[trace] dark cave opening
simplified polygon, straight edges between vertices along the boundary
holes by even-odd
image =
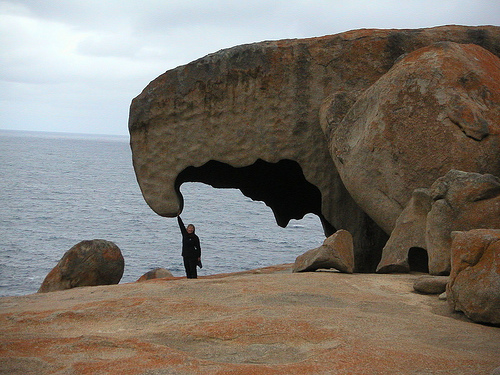
[[[426,250],[422,248],[418,247],[413,247],[409,249],[408,256],[408,260],[410,271],[429,273],[428,260],[429,262],[428,254]]]
[[[246,196],[254,200],[262,201],[273,210],[277,224],[285,228],[291,219],[301,220],[308,213],[316,214],[320,219],[326,236],[333,234],[336,230],[323,216],[321,212],[321,193],[318,188],[306,180],[301,168],[297,162],[290,160],[282,160],[276,163],[270,163],[259,159],[253,164],[248,166],[236,168],[224,163],[212,160],[199,167],[188,167],[179,174],[176,180],[176,189],[181,200],[180,186],[185,182],[199,182],[207,184],[215,188],[237,188]]]

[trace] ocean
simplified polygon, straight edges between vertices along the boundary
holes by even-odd
[[[162,267],[171,271],[174,276],[184,276],[181,253],[181,235],[175,218],[163,218],[154,213],[144,201],[134,174],[128,137],[35,132],[0,131],[0,296],[12,296],[36,293],[48,272],[56,265],[66,251],[82,240],[101,239],[112,241],[121,249],[125,262],[125,271],[120,283],[133,282],[153,268]],[[286,228],[278,228],[271,209],[262,202],[251,200],[235,189],[216,189],[200,183],[184,183],[180,188],[186,202],[181,216],[186,224],[193,223],[201,242],[203,267],[199,272],[199,276],[247,270],[284,263],[293,263],[297,256],[322,244],[324,237],[319,217],[309,214],[301,220],[292,220]]]

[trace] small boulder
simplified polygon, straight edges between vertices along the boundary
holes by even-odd
[[[415,291],[426,294],[443,294],[446,290],[446,286],[449,280],[449,276],[421,276],[414,282],[413,287]]]
[[[461,311],[472,320],[489,324],[500,325],[500,229],[477,229],[463,232],[452,232],[451,267],[450,279],[446,291],[449,304],[454,310]]]
[[[137,282],[141,282],[152,279],[163,278],[167,278],[174,277],[172,273],[168,270],[164,268],[156,268],[147,272],[138,279]]]
[[[347,230],[339,230],[324,241],[323,245],[318,248],[310,250],[303,254],[297,257],[292,269],[293,272],[298,272],[315,271],[321,268],[328,269],[333,268],[345,273],[353,273],[354,265],[353,238]]]
[[[124,272],[124,259],[119,248],[112,242],[99,239],[93,239],[80,242],[67,251],[55,267],[47,275],[38,291],[40,293],[69,289],[76,287],[118,284]]]

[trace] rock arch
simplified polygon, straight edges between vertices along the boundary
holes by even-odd
[[[323,216],[321,210],[321,193],[318,188],[306,180],[299,164],[292,160],[281,160],[276,163],[270,163],[259,159],[254,163],[248,166],[236,168],[228,164],[212,160],[199,167],[190,166],[183,170],[177,177],[176,186],[182,206],[183,199],[179,189],[181,184],[185,182],[200,182],[210,185],[215,188],[237,188],[246,196],[254,200],[264,201],[272,210],[279,226],[286,227],[291,219],[301,219],[308,213],[316,214],[321,220],[326,237],[332,235],[336,230]]]

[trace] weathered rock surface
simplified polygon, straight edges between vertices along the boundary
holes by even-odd
[[[411,250],[419,249],[426,254],[427,270],[420,270],[435,275],[448,275],[450,270],[451,232],[456,231],[461,231],[484,228],[500,228],[500,179],[492,175],[451,170],[444,176],[436,180],[429,189],[416,189],[410,201],[396,222],[396,226],[383,250],[382,257],[376,272],[406,272],[410,271],[409,256]]]
[[[441,294],[445,292],[447,284],[449,281],[449,276],[423,276],[416,279],[413,285],[414,290],[421,293],[430,294]]]
[[[290,266],[240,274],[197,279],[153,280],[148,282],[75,289],[52,293],[0,298],[0,368],[2,373],[13,375],[77,374],[81,375],[238,374],[268,375],[273,374],[301,375],[306,374],[415,374],[466,375],[489,374],[498,364],[500,330],[495,327],[473,324],[460,314],[451,312],[447,303],[431,296],[414,293],[412,285],[416,276],[409,274],[348,274],[329,272],[291,273]]]
[[[395,228],[383,249],[382,256],[376,271],[380,273],[399,272],[410,272],[409,256],[409,252],[411,248],[427,249],[425,238],[427,215],[431,208],[432,199],[428,189],[415,189],[409,202],[397,220]]]
[[[450,234],[454,231],[464,231],[483,228],[500,228],[500,179],[490,174],[469,173],[456,170],[452,170],[440,178],[431,186],[430,191],[433,201],[430,211],[427,216],[426,231],[426,246],[429,257],[429,273],[436,275],[450,273],[450,254],[452,239]]]
[[[147,272],[138,279],[137,282],[141,282],[153,279],[162,278],[172,278],[174,277],[172,273],[168,270],[164,268],[156,268]]]
[[[354,269],[354,264],[353,241],[351,234],[348,231],[340,230],[327,238],[320,247],[310,250],[303,254],[297,257],[293,267],[293,272],[299,272],[314,271],[322,268],[327,269],[333,268],[339,271],[347,273],[353,273]]]
[[[476,44],[458,44],[450,41],[433,44],[414,51],[403,57],[373,85],[361,94],[344,117],[337,115],[329,117],[329,112],[336,112],[327,105],[323,105],[322,124],[329,141],[331,155],[349,193],[365,212],[388,234],[394,229],[397,219],[410,199],[412,192],[418,188],[428,188],[437,179],[453,169],[500,176],[500,68],[500,58]],[[336,106],[338,101],[335,97],[330,106]]]
[[[124,260],[120,250],[113,242],[97,239],[92,240],[81,241],[66,252],[56,266],[47,275],[38,291],[40,293],[69,289],[77,287],[118,284],[124,272]]]
[[[500,229],[478,229],[464,232],[453,232],[452,253],[450,281],[447,287],[447,298],[451,307],[464,313],[471,319],[478,322],[500,325]]]
[[[305,213],[313,212],[321,217],[327,236],[339,229],[348,230],[353,236],[357,269],[366,271],[375,269],[387,237],[365,212],[379,220],[381,216],[368,207],[361,209],[346,190],[329,153],[329,147],[320,126],[319,110],[327,96],[332,94],[342,105],[326,111],[325,119],[341,118],[359,96],[389,70],[400,56],[439,41],[451,41],[459,43],[475,43],[499,55],[500,28],[448,26],[430,29],[408,30],[359,30],[318,38],[263,42],[223,50],[167,72],[150,83],[131,105],[129,122],[134,168],[145,199],[154,211],[163,216],[175,216],[183,209],[179,186],[185,181],[199,181],[218,187],[235,187],[253,199],[262,200],[272,208],[279,225],[285,226],[291,218],[302,218]],[[404,191],[388,191],[389,201],[396,201],[389,217],[390,224],[380,219],[379,224],[389,233],[413,189],[409,184]],[[485,85],[493,94],[485,94],[485,107],[495,100],[495,93],[476,66],[472,74],[460,84],[474,90]],[[408,103],[402,100],[400,113],[406,121]],[[329,134],[333,122],[326,121],[325,133]],[[494,136],[482,138],[480,144],[489,143]],[[374,201],[388,201],[375,193]],[[484,57],[492,61],[490,55],[473,50]],[[421,139],[417,139],[413,147],[419,149]],[[419,113],[418,104],[410,107]],[[433,173],[423,169],[425,177]],[[422,148],[421,153],[425,157],[429,154]],[[396,146],[392,153],[399,155]],[[495,127],[487,131],[494,134]],[[357,194],[354,198],[364,202]]]

